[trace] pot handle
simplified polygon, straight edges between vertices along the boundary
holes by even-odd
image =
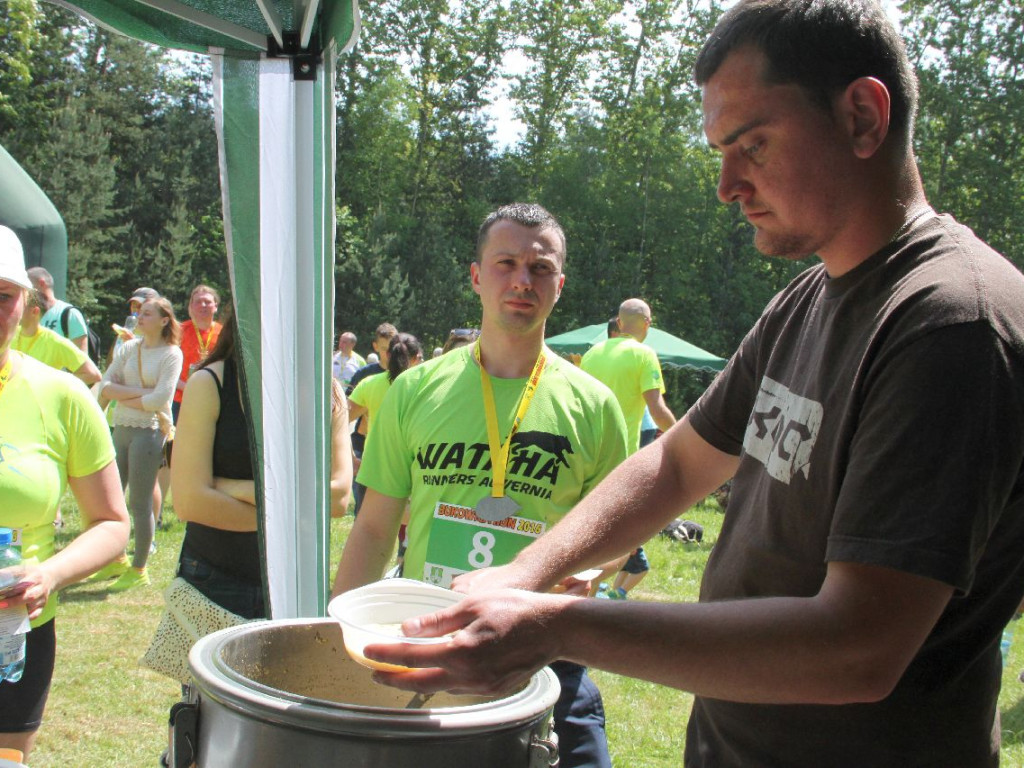
[[[182,701],[173,705],[170,712],[170,723],[172,732],[171,745],[168,762],[170,768],[195,768],[197,755],[199,703],[195,703]]]
[[[536,733],[531,736],[528,768],[559,768],[558,737],[551,722],[547,738],[541,738]]]

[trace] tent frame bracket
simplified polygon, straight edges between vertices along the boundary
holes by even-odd
[[[279,45],[273,35],[267,37],[267,56],[271,58],[289,58],[291,62],[293,81],[315,81],[317,77],[318,66],[322,63],[322,51],[318,34],[314,33],[311,37],[309,46],[305,48],[300,48],[300,37],[298,32],[282,32],[282,45]]]

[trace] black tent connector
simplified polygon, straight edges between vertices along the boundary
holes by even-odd
[[[309,46],[305,49],[299,48],[299,35],[295,32],[283,32],[282,37],[282,44],[278,45],[276,40],[272,35],[268,36],[267,53],[269,58],[291,58],[293,79],[298,81],[307,80],[316,80],[317,65],[322,62],[322,51],[319,40],[319,35],[315,34],[311,37]]]

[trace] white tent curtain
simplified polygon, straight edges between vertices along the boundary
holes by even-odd
[[[257,448],[257,494],[261,501],[266,578],[272,618],[324,616],[329,575],[330,357],[333,337],[334,171],[334,45],[325,51],[314,80],[295,80],[289,59],[243,57],[214,53],[214,92],[228,256],[241,345],[245,352],[242,378]]]

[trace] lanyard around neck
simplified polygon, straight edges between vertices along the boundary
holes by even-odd
[[[478,339],[473,348],[474,357],[480,370],[489,447],[492,462],[492,497],[503,497],[507,464],[513,437],[516,433],[532,401],[544,369],[546,362],[546,355],[542,348],[522,393],[514,420],[507,438],[503,444],[499,443],[500,436],[494,395],[490,377],[482,363],[480,352],[480,340]]]
[[[205,360],[208,355],[209,343],[210,335],[212,334],[213,326],[210,327],[207,332],[207,338],[205,342],[198,326],[193,322],[193,328],[196,334],[199,349],[200,359]]]

